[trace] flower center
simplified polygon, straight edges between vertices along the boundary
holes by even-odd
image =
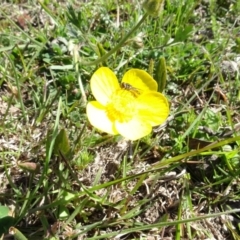
[[[123,89],[118,89],[112,96],[110,101],[107,105],[106,107],[107,115],[111,121],[127,122],[127,121],[131,120],[136,113],[136,97],[134,94],[127,90]]]

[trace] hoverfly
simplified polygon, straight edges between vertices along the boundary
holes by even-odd
[[[134,87],[130,84],[125,82],[122,82],[121,84],[121,88],[126,90],[132,93],[134,95],[132,96],[138,97],[136,96],[140,95],[140,90]]]

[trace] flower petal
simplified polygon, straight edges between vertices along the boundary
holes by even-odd
[[[90,84],[92,92],[97,101],[98,101],[103,105],[105,105],[108,101],[111,96],[116,90],[120,88],[120,86],[118,80],[116,76],[109,68],[105,67],[102,67],[95,71],[90,81]]]
[[[121,135],[130,140],[136,140],[141,138],[151,133],[152,129],[151,125],[148,123],[142,121],[142,120],[138,118],[134,118],[131,120],[132,121],[120,123],[122,122],[116,122],[116,128],[120,135]]]
[[[147,90],[157,91],[158,86],[157,83],[146,71],[138,69],[131,69],[125,73],[123,77],[122,82],[127,83],[136,88],[140,90],[146,91]]]
[[[167,118],[169,114],[169,106],[168,101],[165,96],[160,93],[151,91],[145,94],[140,95],[138,99],[137,98],[138,104],[137,102],[138,110],[138,115],[142,120],[147,122],[152,126],[156,126],[162,124]]]
[[[100,130],[114,135],[118,133],[115,128],[112,121],[107,117],[105,108],[99,102],[95,101],[92,101],[88,103],[86,108],[87,116],[91,124],[95,127]]]

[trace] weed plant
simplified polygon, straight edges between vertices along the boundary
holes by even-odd
[[[0,12],[0,236],[6,240],[13,236],[17,239],[221,239],[240,239],[238,226],[240,206],[239,184],[240,166],[240,80],[239,76],[240,56],[240,4],[238,0],[166,0],[161,14],[157,17],[146,16],[140,0],[119,1],[88,1],[11,0],[2,2]],[[92,74],[101,66],[107,66],[115,72],[119,79],[131,68],[144,69],[157,80],[161,90],[168,99],[171,107],[170,116],[164,124],[154,128],[151,134],[137,141],[129,142],[119,135],[113,136],[98,131],[91,126],[86,117],[86,103],[93,99],[89,84]],[[136,25],[135,31],[113,50]]]

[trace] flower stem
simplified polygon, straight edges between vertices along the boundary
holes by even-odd
[[[95,65],[99,64],[99,63],[104,61],[108,59],[112,54],[122,47],[122,46],[131,35],[137,30],[147,17],[148,15],[149,14],[145,13],[138,23],[126,34],[116,46],[103,56],[94,61],[90,62],[81,63],[86,66]]]

